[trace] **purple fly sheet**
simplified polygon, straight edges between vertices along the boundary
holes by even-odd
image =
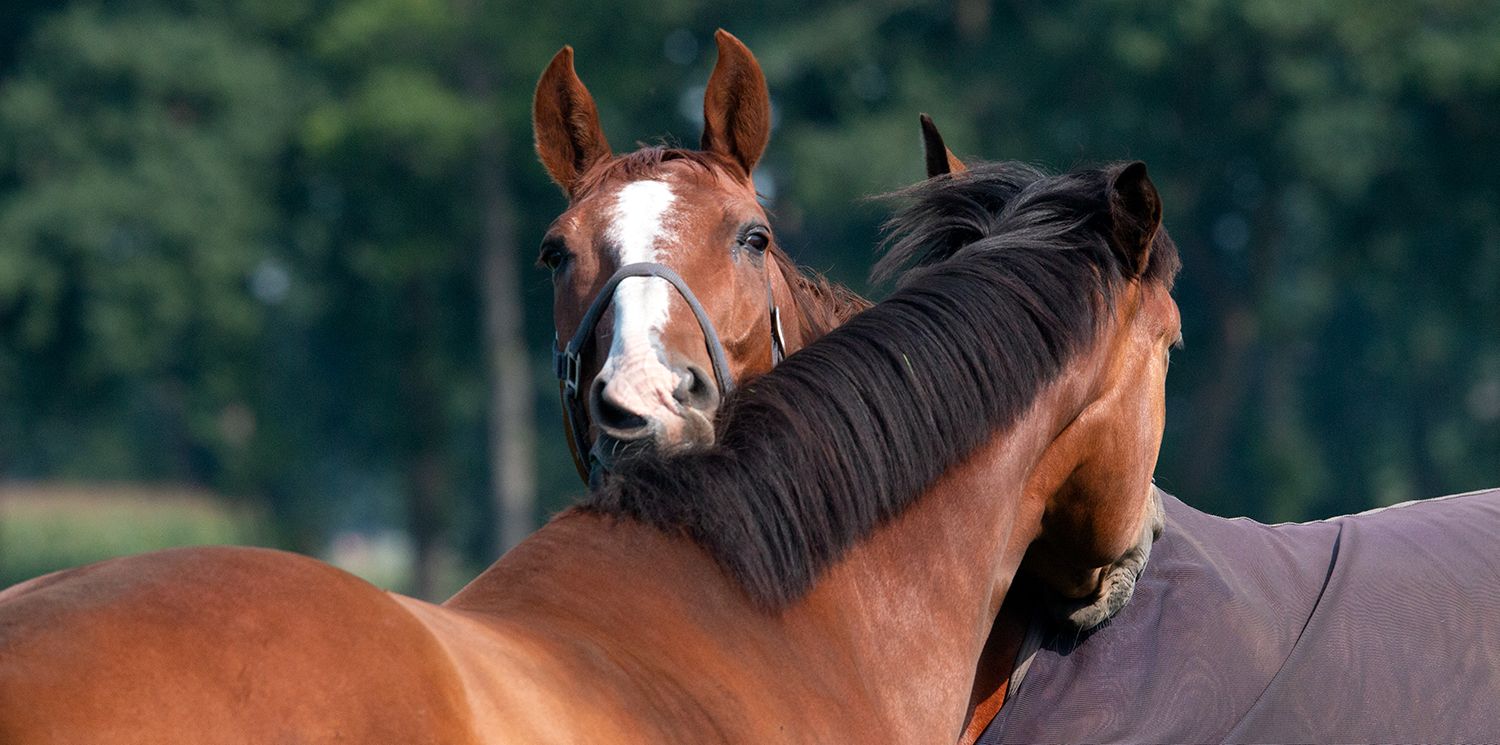
[[[1206,515],[1165,494],[1166,525],[1129,604],[1113,619],[1081,639],[1042,631],[1035,622],[1020,662],[1025,672],[979,743],[1020,742],[1500,742],[1500,489],[1418,502],[1314,523],[1273,525]]]

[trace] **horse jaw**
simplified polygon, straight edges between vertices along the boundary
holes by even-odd
[[[1160,536],[1164,526],[1160,493],[1153,484],[1149,488],[1149,508],[1136,545],[1103,571],[1098,588],[1092,596],[1083,599],[1053,598],[1050,603],[1052,614],[1060,621],[1081,632],[1094,628],[1110,618],[1127,604],[1133,595],[1136,584],[1148,561],[1154,541]]]

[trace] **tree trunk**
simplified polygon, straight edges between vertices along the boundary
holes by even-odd
[[[489,426],[493,499],[500,519],[499,545],[502,552],[517,544],[535,529],[536,511],[535,445],[533,391],[529,356],[526,349],[513,215],[500,164],[497,136],[489,136],[480,159],[482,201],[485,214],[482,248],[482,288],[485,313],[486,352],[491,366],[492,383],[489,408]]]
[[[1251,310],[1236,300],[1220,312],[1218,343],[1207,346],[1212,360],[1207,364],[1213,372],[1190,396],[1189,410],[1184,414],[1192,419],[1192,436],[1187,448],[1181,487],[1184,494],[1211,495],[1217,500],[1226,496],[1215,492],[1215,487],[1224,483],[1224,473],[1231,454],[1230,443],[1248,384],[1248,368],[1257,346],[1258,322]]]
[[[435,600],[441,584],[440,575],[441,544],[447,523],[447,479],[444,446],[446,434],[440,384],[435,375],[434,357],[435,317],[431,292],[420,277],[408,281],[403,291],[408,315],[407,353],[403,358],[400,396],[405,418],[405,470],[408,529],[414,549],[410,593],[422,599]]]
[[[1252,255],[1243,284],[1235,282],[1229,272],[1207,264],[1215,258],[1211,250],[1198,257],[1206,263],[1193,266],[1197,275],[1216,284],[1208,294],[1212,307],[1205,309],[1218,319],[1219,342],[1209,345],[1212,373],[1191,396],[1192,443],[1188,446],[1182,486],[1184,493],[1208,496],[1220,512],[1265,517],[1266,495],[1263,486],[1248,493],[1230,494],[1225,492],[1225,473],[1232,460],[1239,458],[1233,443],[1235,431],[1245,415],[1243,404],[1251,390],[1265,381],[1252,374],[1255,361],[1266,354],[1265,339],[1266,308],[1280,259],[1282,235],[1279,206],[1283,203],[1280,192],[1267,193],[1256,215],[1247,249]]]
[[[515,220],[503,163],[503,138],[497,121],[481,136],[476,164],[478,197],[483,211],[480,266],[481,293],[484,316],[484,343],[491,381],[488,410],[489,460],[492,499],[499,523],[497,537],[498,551],[507,551],[534,531],[536,518],[535,436],[532,375],[526,347]],[[494,100],[490,78],[478,53],[471,51],[464,67],[466,83],[470,93],[481,102]]]
[[[413,560],[410,593],[417,597],[435,602],[441,600],[439,593],[442,589],[442,539],[445,520],[444,491],[446,487],[444,457],[439,447],[422,446],[409,467],[408,479],[409,507],[409,527],[413,543]]]

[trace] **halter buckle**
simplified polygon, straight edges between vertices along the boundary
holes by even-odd
[[[568,395],[577,398],[579,393],[579,383],[581,375],[581,355],[569,348],[562,351],[559,357],[559,374]]]

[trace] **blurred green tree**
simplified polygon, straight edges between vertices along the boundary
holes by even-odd
[[[284,144],[301,119],[298,74],[271,46],[236,33],[225,18],[160,13],[150,9],[118,13],[78,4],[40,23],[16,74],[0,90],[0,246],[0,401],[8,415],[0,418],[0,468],[8,473],[98,477],[165,472],[244,487],[257,467],[252,403],[257,399],[255,360],[275,299],[259,291],[279,264],[281,222],[274,205]]]

